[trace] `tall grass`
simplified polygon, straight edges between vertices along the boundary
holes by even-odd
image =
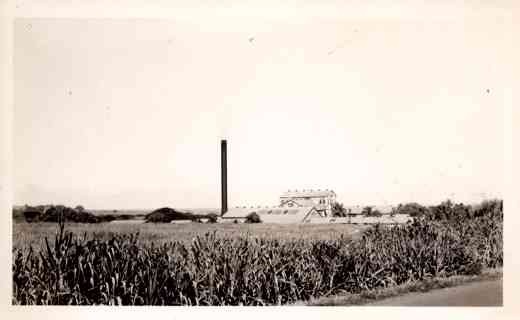
[[[478,274],[483,268],[501,266],[503,261],[502,248],[502,215],[484,215],[477,218],[445,221],[416,220],[413,224],[391,227],[376,226],[368,230],[356,241],[343,237],[328,240],[298,239],[278,239],[241,236],[230,238],[217,237],[214,232],[195,237],[190,245],[176,240],[158,245],[151,242],[141,243],[138,234],[115,234],[109,239],[70,233],[61,222],[52,242],[46,238],[42,249],[15,248],[13,258],[13,304],[59,304],[88,305],[97,304],[120,305],[279,305],[346,292],[356,293],[439,276]]]

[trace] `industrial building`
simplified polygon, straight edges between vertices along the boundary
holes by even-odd
[[[293,191],[289,190],[280,196],[280,207],[286,207],[290,208],[297,207],[314,207],[322,217],[332,217],[332,207],[336,200],[336,195],[334,191],[330,190],[310,190],[295,190]]]
[[[249,215],[256,214],[260,218],[261,222],[268,223],[353,223],[360,224],[383,223],[393,224],[398,223],[405,223],[410,221],[410,217],[401,215],[397,216],[392,214],[394,211],[391,206],[371,206],[372,210],[376,210],[386,216],[380,217],[365,216],[364,211],[364,207],[359,206],[351,207],[345,207],[346,211],[346,217],[333,217],[333,205],[337,202],[335,192],[327,189],[323,190],[319,189],[315,190],[289,190],[283,193],[279,198],[279,207],[240,207],[228,208],[227,189],[227,140],[221,140],[221,214],[220,221],[223,222],[241,223],[246,221]]]
[[[237,207],[233,208],[229,208],[227,212],[221,217],[221,222],[234,222],[238,223],[245,222],[248,215],[255,213],[258,215],[263,223],[299,223],[308,222],[313,218],[320,217],[319,212],[313,207],[299,207],[295,208],[273,207],[263,207],[259,208],[249,207],[251,208],[243,207]]]
[[[309,222],[318,218],[323,218],[332,217],[332,206],[336,198],[336,194],[331,190],[299,190],[290,191],[290,190],[280,195],[280,205],[277,207],[241,207],[229,208],[222,216],[222,222],[244,222],[249,214],[255,213],[258,214],[263,223],[300,223]]]

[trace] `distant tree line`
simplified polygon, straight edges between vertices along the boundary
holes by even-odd
[[[144,221],[151,223],[169,223],[174,221],[185,220],[190,220],[194,222],[202,222],[202,220],[207,220],[208,223],[216,223],[218,219],[218,215],[216,213],[200,214],[194,214],[190,212],[186,212],[167,207],[162,207],[164,208],[157,209],[146,215],[145,214]]]
[[[195,222],[201,222],[205,220],[210,223],[216,223],[218,219],[217,213],[197,214],[181,211],[166,207],[155,210],[145,215],[137,214],[138,215],[128,214],[119,214],[117,210],[113,210],[111,214],[95,214],[89,211],[79,204],[73,208],[62,205],[44,205],[32,206],[26,205],[23,207],[13,207],[13,221],[40,222],[57,222],[61,220],[68,222],[89,223],[97,223],[110,222],[116,220],[131,220],[142,219],[147,222],[168,223],[177,220],[191,220]]]
[[[57,222],[61,220],[68,222],[87,223],[97,223],[108,222],[116,220],[126,220],[138,218],[140,217],[138,215],[110,214],[97,215],[85,209],[82,205],[78,205],[74,208],[62,205],[44,205],[32,206],[26,205],[22,207],[13,208],[13,221],[40,222]]]
[[[466,205],[462,203],[455,203],[448,199],[442,202],[438,205],[428,206],[424,206],[414,202],[404,204],[400,204],[392,211],[391,215],[400,214],[405,214],[417,219],[434,220],[460,220],[476,218],[484,216],[498,216],[503,217],[503,200],[495,199],[489,200],[485,200],[476,205]],[[343,204],[337,202],[332,205],[332,215],[335,217],[344,217],[348,215]],[[381,212],[369,206],[365,206],[362,211],[362,215],[375,217],[382,216]]]
[[[25,205],[23,209],[13,209],[13,219],[16,220],[24,219],[28,222],[57,222],[61,219],[64,221],[86,223],[95,223],[104,222],[111,219],[109,218],[95,215],[91,212],[87,212],[82,206],[77,206],[73,208],[62,205],[47,205],[31,206]]]

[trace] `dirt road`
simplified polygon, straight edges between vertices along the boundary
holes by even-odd
[[[502,279],[498,280],[477,282],[455,287],[439,289],[424,293],[412,293],[397,297],[390,298],[366,305],[369,306],[503,306]]]

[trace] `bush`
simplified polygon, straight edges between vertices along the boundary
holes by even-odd
[[[379,210],[375,209],[377,210],[370,211],[370,213],[365,216],[374,217],[381,217],[382,215],[382,214]]]
[[[84,211],[76,211],[75,209],[68,207],[59,205],[57,206],[53,206],[47,209],[44,213],[40,215],[38,221],[45,222],[57,222],[61,219],[67,222],[90,223],[96,223],[100,222],[96,216],[91,213]]]
[[[216,223],[218,222],[218,218],[219,216],[215,213],[209,213],[208,215],[207,213],[208,223]]]
[[[145,218],[146,222],[161,223],[169,223],[175,220],[196,220],[196,218],[193,214],[184,212],[178,211],[174,209],[166,207],[163,207],[152,212],[146,215]]]
[[[435,206],[430,206],[425,214],[420,217],[423,218],[435,221],[443,221],[447,220],[456,221],[464,221],[482,217],[495,218],[503,219],[503,204],[502,200],[486,200],[477,205],[473,206],[465,205],[461,203],[455,205],[451,200],[447,200]]]
[[[481,217],[486,216],[495,218],[503,219],[503,200],[494,199],[492,200],[487,200],[483,201],[479,204],[472,208],[471,209],[473,216],[477,217]]]
[[[61,219],[67,222],[90,223],[94,223],[103,222],[98,217],[91,213],[83,210],[79,211],[75,209],[60,205],[55,206],[50,206],[46,210],[44,206],[32,207],[28,207],[23,213],[25,218],[27,222],[57,222]]]
[[[372,207],[368,206],[364,207],[362,210],[362,214],[366,216],[370,216],[372,212]]]
[[[262,222],[260,217],[256,212],[252,212],[246,216],[245,222],[248,223],[260,223]]]
[[[343,205],[343,204],[338,202],[334,202],[332,205],[332,216],[335,217],[346,217],[346,210]]]
[[[163,207],[145,215],[146,222],[161,223],[169,223],[176,220],[190,220],[194,222],[200,222],[207,217],[209,223],[213,223],[217,222],[218,215],[214,213],[204,214],[194,214],[187,212],[183,212],[167,207]]]
[[[420,217],[426,215],[428,212],[428,208],[425,207],[417,203],[409,203],[405,204],[399,204],[395,211],[395,213],[400,214],[405,214],[410,216],[411,217]]]
[[[23,211],[23,215],[26,221],[30,223],[33,222],[38,221],[39,218],[41,214],[41,212],[34,210],[28,209],[30,210],[27,210]]]
[[[367,217],[381,217],[382,215],[382,213],[378,210],[373,210],[373,208],[369,206],[363,208],[362,213]]]

